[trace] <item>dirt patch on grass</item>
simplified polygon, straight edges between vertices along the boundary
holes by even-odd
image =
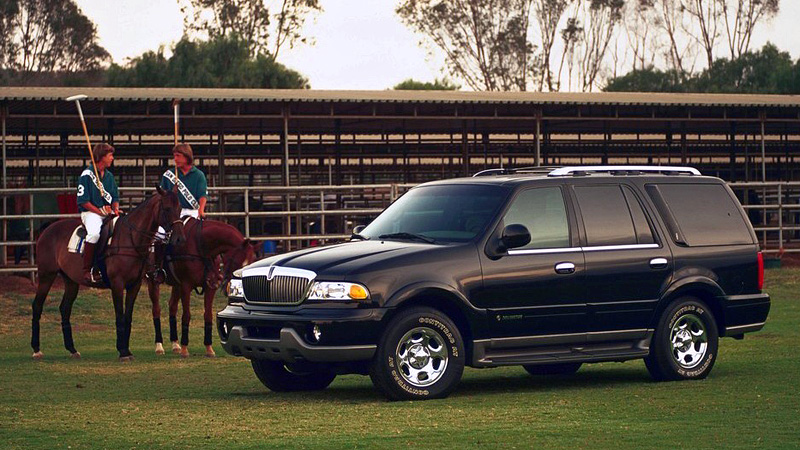
[[[34,295],[36,290],[36,285],[32,283],[30,279],[27,275],[24,276],[20,275],[0,275],[0,286],[2,286],[4,292],[10,292]],[[59,287],[63,290],[63,284],[59,277],[54,284],[53,288]]]

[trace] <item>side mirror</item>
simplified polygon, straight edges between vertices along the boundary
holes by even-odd
[[[521,247],[526,245],[531,241],[531,236],[528,230],[524,225],[518,224],[510,224],[504,228],[501,237],[501,241],[506,250]]]
[[[485,249],[485,253],[490,259],[495,260],[502,258],[507,253],[508,249],[521,247],[529,243],[531,239],[530,233],[524,225],[518,224],[510,224],[501,230],[497,229],[492,236],[487,242]]]
[[[353,228],[350,239],[353,240],[364,240],[365,238],[360,235],[361,233],[366,227],[365,225],[358,225]]]

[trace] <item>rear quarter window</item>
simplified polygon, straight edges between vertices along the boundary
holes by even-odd
[[[665,217],[665,221],[680,230],[670,230],[674,240],[677,236],[675,231],[679,231],[688,246],[703,246],[745,244],[753,244],[748,224],[742,214],[738,203],[722,184],[656,184],[647,186],[647,191],[657,205],[661,203],[658,199],[659,194],[669,211],[661,211],[662,215],[671,214],[675,221]]]

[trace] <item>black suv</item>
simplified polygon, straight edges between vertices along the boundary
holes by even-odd
[[[706,378],[716,361],[719,336],[738,337],[763,328],[770,306],[770,297],[762,292],[763,262],[756,236],[738,200],[723,181],[684,167],[605,166],[561,168],[549,171],[493,169],[475,177],[426,183],[408,191],[365,228],[357,227],[350,242],[298,251],[267,258],[238,271],[228,287],[229,304],[216,316],[223,347],[228,353],[250,359],[256,375],[272,391],[325,389],[339,373],[369,374],[376,387],[391,399],[443,398],[457,386],[465,365],[476,367],[521,365],[531,374],[574,374],[583,363],[643,358],[651,375],[659,381]]]

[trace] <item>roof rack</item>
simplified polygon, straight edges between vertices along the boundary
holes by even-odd
[[[489,176],[494,175],[523,174],[548,174],[558,167],[552,166],[533,166],[529,167],[509,168],[493,168],[480,171],[474,174],[473,177]]]
[[[604,172],[621,172],[625,173],[630,172],[636,173],[637,172],[676,174],[702,175],[697,169],[691,167],[669,166],[573,166],[569,167],[563,167],[553,170],[548,173],[549,177],[570,176],[574,176],[585,175],[589,173]]]

